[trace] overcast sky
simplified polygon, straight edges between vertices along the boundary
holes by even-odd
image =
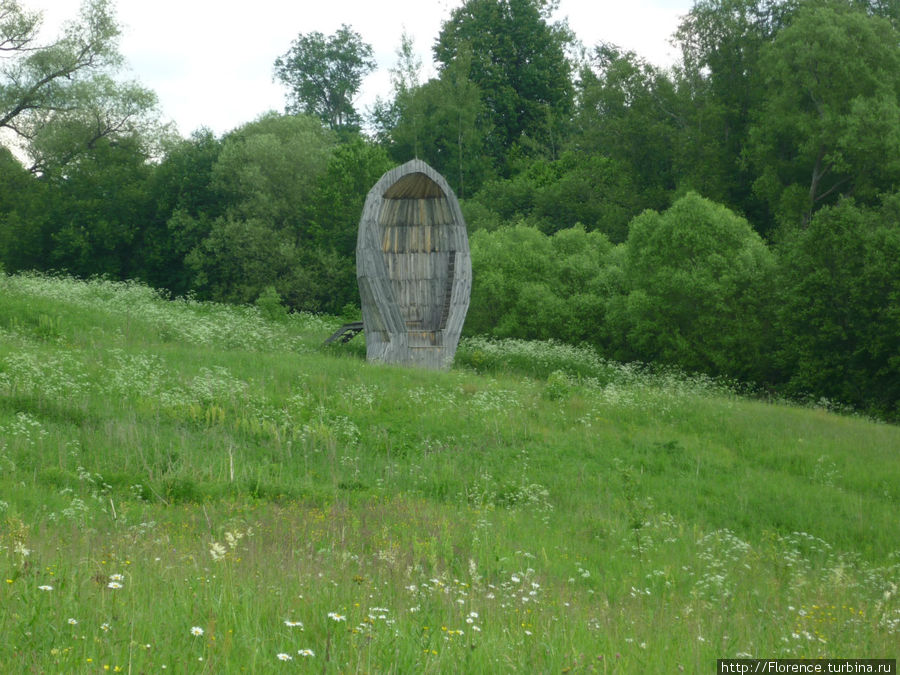
[[[253,119],[269,110],[284,110],[284,88],[272,81],[273,63],[278,56],[286,52],[298,34],[318,31],[329,36],[345,22],[373,46],[379,69],[365,80],[356,107],[362,112],[379,96],[390,96],[389,70],[396,62],[396,52],[404,29],[412,36],[423,63],[423,80],[433,74],[431,47],[450,11],[463,0],[225,0],[118,0],[116,13],[123,30],[119,48],[129,64],[126,75],[156,92],[165,118],[174,120],[183,136],[204,125],[219,135]],[[557,18],[567,18],[578,39],[589,48],[603,40],[630,49],[660,67],[670,65],[676,57],[669,41],[680,19],[692,6],[693,0],[561,0]],[[46,30],[54,34],[61,23],[77,16],[80,0],[20,0],[26,8],[43,10]]]

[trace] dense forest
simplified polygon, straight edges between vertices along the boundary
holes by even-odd
[[[286,106],[218,137],[204,128],[183,139],[161,122],[153,92],[119,78],[118,26],[107,0],[87,0],[80,17],[54,43],[38,44],[39,17],[15,0],[0,0],[0,142],[0,263],[8,274],[29,269],[142,280],[168,293],[239,304],[277,297],[287,308],[354,316],[358,311],[354,256],[357,224],[366,193],[385,170],[416,155],[444,174],[461,200],[470,231],[474,284],[467,333],[587,343],[609,358],[658,364],[738,379],[780,395],[829,399],[893,420],[900,418],[900,0],[697,0],[673,37],[682,57],[674,67],[663,70],[612,44],[580,45],[566,23],[554,20],[555,3],[538,0],[469,0],[450,12],[432,46],[437,75],[423,82],[410,35],[398,46],[391,90],[368,111],[352,105],[363,77],[374,68],[371,47],[348,25],[331,35],[301,34],[273,64],[273,75],[287,87]]]

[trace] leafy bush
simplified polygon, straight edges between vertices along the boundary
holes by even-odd
[[[610,300],[606,326],[619,359],[674,364],[687,370],[740,377],[749,380],[765,380],[769,374],[771,344],[772,277],[776,266],[773,256],[745,219],[691,192],[665,212],[647,211],[632,221],[621,261],[623,292]]]
[[[617,243],[626,238],[628,221],[640,211],[641,198],[636,192],[628,166],[597,153],[591,154],[567,151],[556,161],[539,160],[529,164],[525,170],[511,178],[488,181],[469,203],[466,216],[473,215],[476,228],[495,229],[499,220],[509,223],[525,220],[547,234],[580,225],[589,231],[599,231]]]
[[[607,287],[604,271],[604,257],[613,247],[601,233],[589,233],[580,227],[563,230],[550,237],[531,227],[519,225],[490,232],[478,231],[471,238],[474,283],[466,327],[466,332],[527,339],[556,339],[575,344],[599,342]]]
[[[255,304],[265,318],[276,321],[284,319],[286,315],[286,309],[283,305],[280,296],[274,286],[269,285],[264,289],[257,299]]]
[[[900,193],[889,198],[881,210],[862,209],[849,200],[817,212],[805,230],[798,231],[782,247],[779,272],[780,286],[779,320],[783,330],[781,353],[783,363],[790,374],[790,391],[794,394],[810,393],[835,399],[894,418],[900,416],[900,244]]]

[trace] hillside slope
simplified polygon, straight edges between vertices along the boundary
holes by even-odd
[[[460,348],[460,367],[446,374],[368,365],[352,345],[328,351],[319,346],[336,322],[305,314],[269,321],[256,309],[166,300],[141,285],[20,275],[0,278],[0,601],[0,662],[23,672],[173,669],[177,672],[270,672],[286,664],[327,672],[514,672],[518,671],[653,672],[680,665],[689,672],[708,672],[724,657],[895,657],[900,636],[900,460],[900,428],[850,416],[742,399],[722,383],[607,363],[584,351],[551,344],[471,341]],[[547,378],[526,377],[491,367],[503,350],[512,358],[553,369]]]

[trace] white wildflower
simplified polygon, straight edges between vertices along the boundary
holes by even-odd
[[[226,555],[226,551],[225,547],[221,544],[217,542],[213,542],[210,547],[210,554],[214,561],[218,561],[222,559]]]

